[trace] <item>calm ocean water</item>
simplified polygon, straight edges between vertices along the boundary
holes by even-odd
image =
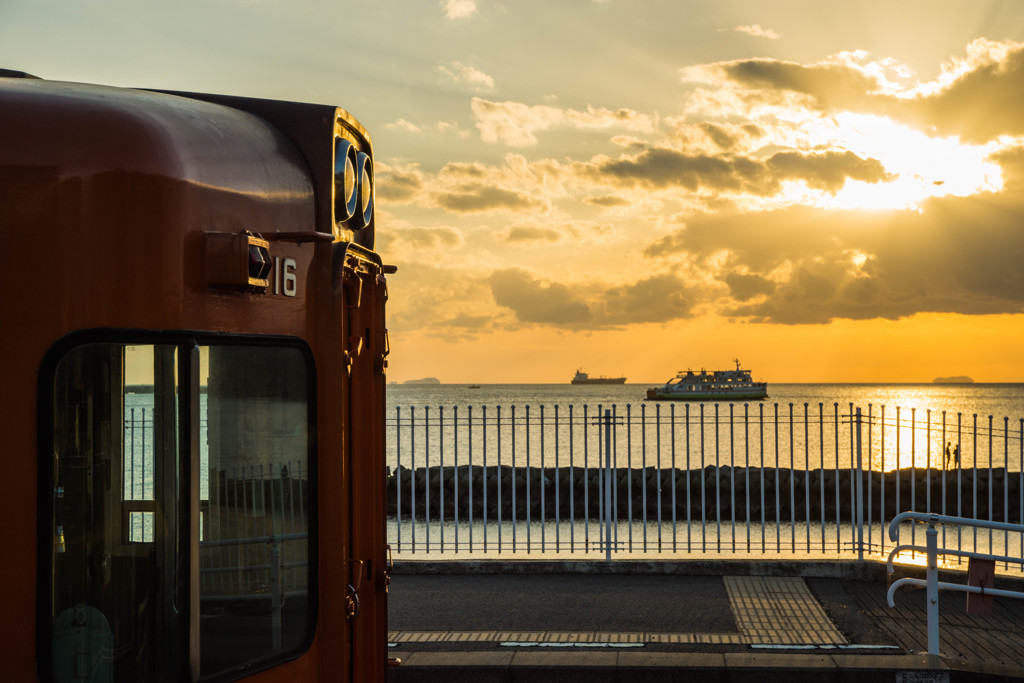
[[[409,468],[465,466],[604,467],[606,437],[593,418],[608,408],[624,419],[613,433],[611,467],[694,469],[710,466],[840,470],[856,467],[876,471],[912,468],[957,470],[969,488],[989,479],[993,468],[1004,468],[1024,480],[1024,384],[770,384],[766,401],[693,403],[643,401],[648,384],[574,386],[567,383],[522,385],[388,385],[387,465]],[[888,542],[880,509],[883,495],[895,494],[869,490],[870,519],[860,532],[852,525],[813,524],[804,518],[779,524],[736,523],[729,512],[708,508],[706,524],[691,520],[616,522],[614,535],[623,556],[728,556],[755,551],[789,557],[846,557],[862,540],[871,553],[885,553]],[[476,527],[447,519],[428,522],[407,516],[389,520],[389,540],[400,554],[442,553],[466,543],[475,550],[502,556],[514,551],[517,531],[507,519]],[[595,522],[577,520],[560,525],[534,523],[518,530],[519,547],[535,554],[538,537],[561,548],[569,534],[598,539],[603,532]],[[1016,535],[998,540],[1009,555],[1020,554],[1021,539]],[[850,405],[863,411],[860,451]],[[972,532],[968,540],[990,552],[991,538]],[[960,458],[945,460],[945,443],[960,449]],[[808,493],[789,491],[801,501]],[[816,499],[823,494],[816,488],[809,493]],[[916,507],[931,510],[926,500]],[[971,514],[950,508],[950,514]]]
[[[946,410],[947,418],[955,422],[958,411],[967,419],[975,414],[984,419],[991,415],[998,419],[1009,417],[1012,422],[1024,417],[1024,384],[770,384],[768,399],[748,403],[753,409],[762,404],[768,412],[775,403],[788,410],[788,404],[817,406],[821,402],[827,408],[838,402],[841,410],[851,403],[864,408],[886,406],[887,411],[915,409],[923,415],[929,408],[935,416]],[[654,384],[597,385],[574,385],[566,384],[484,384],[475,389],[463,384],[422,385],[392,384],[387,387],[389,415],[399,406],[521,406],[590,405],[594,411],[598,405],[623,407],[631,403],[636,411],[644,403],[650,408],[655,404],[644,401],[645,391]],[[741,411],[743,402],[733,402],[734,408]]]
[[[607,409],[625,420],[616,433],[616,466],[641,467],[653,464],[691,469],[711,464],[737,466],[850,467],[857,456],[850,417],[858,407],[863,414],[861,459],[865,469],[888,470],[909,467],[956,467],[955,456],[944,462],[945,443],[961,450],[960,467],[1008,467],[1016,472],[1023,465],[1021,436],[1024,429],[1024,384],[769,384],[769,397],[762,401],[693,403],[644,401],[647,384],[575,386],[567,383],[503,385],[388,385],[388,460],[393,465],[503,464],[560,466],[571,463],[597,465],[602,443],[593,419]],[[486,410],[487,427],[481,422]]]

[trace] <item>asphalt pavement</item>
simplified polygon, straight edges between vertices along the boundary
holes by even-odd
[[[604,565],[600,563],[399,563],[393,576],[389,601],[389,654],[403,663],[389,671],[391,681],[524,680],[752,680],[843,680],[872,681],[1024,680],[1015,654],[966,661],[962,657],[929,657],[922,646],[925,627],[923,609],[900,622],[882,618],[887,581],[881,566],[825,563],[789,566],[754,563]]]

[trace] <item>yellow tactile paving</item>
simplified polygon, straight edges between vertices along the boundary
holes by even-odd
[[[847,640],[835,627],[801,578],[791,577],[725,576],[723,580],[727,590],[736,623],[747,642],[778,644],[846,644]]]

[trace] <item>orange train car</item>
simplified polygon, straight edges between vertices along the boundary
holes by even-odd
[[[353,117],[337,107],[200,94],[149,91],[50,81],[0,70],[0,239],[5,246],[0,275],[2,414],[6,493],[0,498],[6,551],[0,570],[5,599],[0,635],[5,681],[137,683],[148,681],[372,681],[387,678],[386,597],[390,567],[384,527],[384,426],[387,272],[374,250],[373,152],[369,135]]]

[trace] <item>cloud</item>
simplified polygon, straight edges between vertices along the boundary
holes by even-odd
[[[894,103],[890,110],[895,115],[910,119],[922,126],[932,125],[943,134],[956,135],[969,142],[984,143],[1004,135],[1024,136],[1024,121],[1020,115],[1024,102],[1024,44],[977,39],[968,46],[966,58],[953,61],[943,66],[943,73],[935,82],[940,85],[933,92],[907,100]]]
[[[561,239],[561,233],[552,228],[535,226],[521,225],[510,227],[505,241],[509,243],[542,241],[557,242]]]
[[[393,339],[405,332],[422,329],[428,334],[455,341],[475,338],[479,334],[488,330],[498,319],[487,277],[461,266],[439,266],[436,261],[421,261],[410,258],[401,260],[398,274],[388,281],[392,295],[388,305],[388,324]]]
[[[758,107],[771,106],[787,109],[801,106],[830,115],[846,111],[884,115],[942,135],[959,136],[964,142],[985,143],[1005,135],[1024,136],[1024,118],[1017,115],[1024,105],[1024,44],[1011,41],[996,41],[980,38],[969,43],[964,54],[942,65],[940,75],[930,82],[916,81],[910,68],[891,59],[871,59],[867,51],[842,52],[810,65],[769,58],[753,58],[718,62],[685,67],[679,71],[682,81],[703,87],[693,98],[691,106],[722,115],[751,115]]]
[[[1024,312],[1024,240],[1020,239],[1019,220],[1024,204],[1014,193],[996,196],[931,198],[920,211],[834,211],[801,207],[751,214],[694,217],[681,229],[652,242],[644,254],[677,265],[677,271],[701,274],[726,286],[729,298],[708,301],[720,314],[752,321],[788,324],[821,324],[837,319],[894,319],[931,312],[971,315]]]
[[[494,272],[490,278],[492,293],[497,305],[510,309],[521,323],[542,324],[571,329],[607,329],[637,323],[663,322],[691,316],[698,297],[695,290],[675,275],[667,274],[655,275],[633,282],[600,286],[579,284],[567,284],[542,280],[521,269],[511,268]]]
[[[407,243],[418,250],[435,249],[450,249],[458,247],[464,242],[461,232],[452,228],[440,226],[432,227],[391,227],[392,236],[397,240]]]
[[[602,195],[598,196],[591,196],[583,198],[582,202],[604,208],[616,208],[630,205],[629,201],[617,195]]]
[[[808,187],[834,193],[841,189],[848,178],[874,183],[891,179],[878,160],[862,158],[848,151],[834,150],[819,152],[780,152],[763,159],[740,155],[724,155],[690,154],[672,149],[660,147],[646,150],[637,156],[599,161],[591,167],[594,174],[630,184],[639,184],[654,188],[677,187],[692,191],[703,189],[712,192],[727,192],[748,193],[759,196],[769,196],[779,192],[783,181],[804,181]]]
[[[476,0],[440,0],[440,6],[448,19],[464,19],[470,17],[478,11]]]
[[[549,223],[521,223],[510,226],[507,233],[502,237],[502,241],[507,244],[525,244],[533,242],[540,242],[555,243],[564,242],[576,245],[581,245],[586,242],[597,242],[606,243],[616,235],[616,228],[612,225],[580,220],[566,220],[557,214],[555,218]]]
[[[457,83],[468,85],[473,89],[479,91],[492,91],[495,87],[494,79],[489,75],[473,67],[464,64],[458,61],[453,61],[446,65],[442,64],[437,66],[437,70]]]
[[[492,294],[497,305],[511,309],[520,321],[530,323],[539,323],[572,327],[589,321],[591,317],[590,309],[581,296],[565,285],[557,283],[543,283],[525,271],[517,268],[510,268],[494,272],[489,278]]]
[[[731,272],[726,275],[724,279],[732,296],[739,301],[746,301],[758,296],[771,294],[775,288],[775,284],[767,278],[761,275]]]
[[[494,320],[494,316],[486,315],[471,315],[463,313],[459,313],[441,321],[441,326],[475,331],[485,327]]]
[[[595,307],[595,318],[604,325],[617,326],[635,323],[663,322],[691,317],[698,298],[697,292],[677,276],[670,274],[659,274],[635,282],[612,287],[602,292]]]
[[[422,172],[415,165],[399,166],[378,162],[375,166],[375,193],[378,198],[386,201],[403,202],[409,202],[415,200],[421,193],[424,187],[424,180]]]
[[[436,193],[437,204],[443,208],[458,213],[476,213],[500,210],[523,211],[538,210],[544,208],[544,204],[525,193],[482,184],[465,184],[451,190]]]
[[[589,107],[585,110],[564,109],[546,105],[531,105],[515,102],[496,102],[474,97],[470,104],[476,125],[484,142],[495,143],[500,142],[513,147],[525,147],[539,144],[535,133],[558,127],[581,129],[599,129],[620,128],[633,131],[653,132],[657,127],[656,118],[625,108],[615,110]]]
[[[823,110],[854,107],[858,110],[868,108],[872,94],[881,92],[885,83],[878,75],[857,66],[843,57],[809,65],[767,58],[752,58],[688,67],[681,70],[682,81],[722,87],[730,85],[738,86],[745,91],[744,96],[749,103],[788,103],[784,98],[773,93],[790,92],[805,96],[813,106]]]
[[[772,40],[776,40],[781,39],[782,35],[770,29],[763,28],[762,26],[756,24],[754,25],[748,25],[738,26],[733,29],[734,31],[746,34],[751,36],[765,38]]]
[[[400,118],[394,122],[385,124],[385,128],[396,130],[401,130],[415,134],[419,134],[421,130],[418,126],[402,118]]]

